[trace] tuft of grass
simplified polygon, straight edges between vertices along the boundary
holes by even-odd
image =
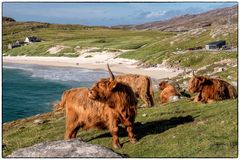
[[[229,100],[221,101],[209,104],[197,104],[192,102],[187,99],[183,99],[179,101],[162,105],[157,102],[155,98],[156,105],[151,108],[139,108],[136,119],[134,131],[139,141],[135,144],[129,143],[125,129],[121,126],[119,132],[120,142],[124,146],[120,149],[113,150],[116,152],[131,157],[160,157],[233,157],[237,157],[237,147],[238,143],[237,130],[237,100]],[[42,115],[39,117],[32,117],[25,120],[21,120],[3,124],[3,156],[5,157],[15,150],[25,147],[33,145],[40,142],[59,140],[63,139],[65,130],[65,119],[64,114],[47,113]],[[96,144],[111,148],[111,134],[106,130],[96,130],[92,129],[87,131],[81,130],[79,131],[77,136],[82,138],[89,143]],[[38,125],[32,123],[36,118],[49,120],[46,123]]]

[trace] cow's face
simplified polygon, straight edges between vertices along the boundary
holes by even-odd
[[[106,101],[113,91],[113,90],[117,85],[117,80],[116,82],[115,78],[108,65],[107,64],[107,68],[109,72],[110,76],[110,78],[108,79],[101,79],[94,85],[93,86],[89,91],[88,96],[90,99],[102,101]]]
[[[159,83],[159,89],[161,90],[165,89],[168,83],[167,81],[163,81]]]
[[[90,99],[103,101],[107,100],[107,99],[111,94],[113,89],[116,87],[117,83],[115,80],[105,79],[101,79],[90,89],[89,90],[88,95]]]
[[[194,76],[189,80],[188,87],[188,91],[191,93],[200,92],[203,86],[204,81],[205,83],[205,79],[204,77],[200,77]]]

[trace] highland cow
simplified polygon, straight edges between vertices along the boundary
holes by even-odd
[[[83,88],[75,88],[68,90],[64,92],[60,103],[58,103],[56,110],[66,109],[66,126],[65,139],[76,138],[77,131],[81,128],[87,129],[91,128],[108,129],[111,133],[113,138],[113,142],[112,144],[114,148],[120,148],[121,146],[119,142],[118,133],[118,125],[123,124],[126,128],[130,142],[135,143],[136,139],[133,132],[133,128],[136,112],[137,100],[134,93],[131,88],[123,83],[116,81],[108,65],[108,70],[110,74],[110,78],[106,79],[100,79],[91,89]]]
[[[142,99],[147,107],[152,107],[154,104],[153,97],[154,95],[152,86],[152,82],[150,77],[141,75],[133,74],[125,74],[127,75],[122,75],[116,76],[116,80],[119,82],[122,82],[128,84],[133,90],[137,98],[138,98]]]
[[[195,96],[194,101],[197,102],[201,102],[205,103],[214,101],[228,99],[232,99],[237,97],[237,93],[235,89],[232,85],[225,81],[224,80],[211,78],[201,76],[197,76],[193,75],[193,76],[189,81],[188,87],[188,91],[191,93],[199,93]]]
[[[161,92],[159,96],[161,104],[162,103],[166,103],[171,101],[175,101],[179,99],[180,97],[180,95],[174,86],[166,81],[163,81],[159,83],[159,90],[161,90]]]

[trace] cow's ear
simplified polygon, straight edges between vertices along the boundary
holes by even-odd
[[[111,80],[109,86],[110,90],[113,90],[117,85],[117,81],[116,80],[112,80],[112,82]]]

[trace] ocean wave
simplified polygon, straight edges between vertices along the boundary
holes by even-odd
[[[11,65],[3,65],[3,68],[6,69],[16,69],[28,71],[32,71],[34,69],[26,67],[25,66],[13,65],[9,66]]]
[[[57,81],[63,81],[86,82],[91,82],[96,81],[100,78],[108,77],[109,76],[108,72],[101,70],[103,71],[98,71],[86,69],[77,68],[65,67],[42,66],[38,65],[22,64],[7,64],[9,65],[4,65],[3,68],[12,69],[19,69],[27,72],[30,73],[30,77],[41,78],[48,80]]]

